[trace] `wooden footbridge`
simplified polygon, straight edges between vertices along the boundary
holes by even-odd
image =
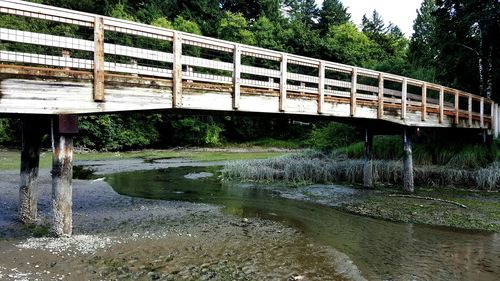
[[[30,222],[36,219],[36,176],[38,168],[39,137],[36,120],[40,115],[53,116],[54,150],[53,186],[55,229],[57,234],[71,234],[71,179],[72,135],[76,133],[76,115],[153,110],[240,112],[256,114],[296,115],[320,118],[342,118],[346,120],[367,120],[380,121],[378,127],[392,123],[404,127],[460,128],[482,130],[487,134],[497,136],[500,128],[498,105],[489,99],[447,87],[392,74],[235,43],[114,18],[15,0],[0,0],[0,114],[31,116],[36,118],[25,118],[21,174],[21,220]],[[367,129],[367,160],[369,156],[371,140]],[[371,184],[371,172],[367,172],[365,183]],[[411,156],[410,167],[404,170],[411,173]]]

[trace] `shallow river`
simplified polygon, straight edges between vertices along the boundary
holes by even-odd
[[[331,247],[346,254],[362,272],[363,276],[371,280],[500,280],[500,234],[477,233],[409,224],[392,223],[344,213],[327,206],[282,198],[267,190],[244,185],[221,184],[217,177],[218,167],[183,167],[158,170],[120,173],[108,176],[107,180],[118,193],[136,197],[209,203],[225,206],[225,212],[245,218],[256,217],[276,221],[292,227],[303,233],[305,237],[319,244]],[[209,172],[216,175],[197,179],[185,176],[191,174]]]

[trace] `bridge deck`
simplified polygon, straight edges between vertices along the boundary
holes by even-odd
[[[59,24],[72,25],[76,31],[71,35],[50,34],[45,30],[21,30],[15,27],[0,25],[0,113],[15,114],[84,114],[146,110],[186,109],[345,117],[383,120],[409,126],[434,127],[482,128],[492,133],[498,132],[498,105],[488,99],[458,90],[401,76],[229,42],[112,18],[15,0],[0,1],[0,13],[32,20],[47,22],[55,26]]]

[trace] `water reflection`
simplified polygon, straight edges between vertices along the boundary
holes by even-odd
[[[219,167],[184,167],[161,170],[121,173],[109,176],[108,181],[119,194],[146,198],[211,203],[225,206],[226,212],[243,217],[258,217],[278,221],[298,229],[318,243],[329,245],[347,254],[362,271],[364,276],[373,280],[498,280],[500,275],[500,239],[498,234],[491,234],[456,231],[445,228],[439,228],[408,224],[399,224],[343,213],[326,206],[280,198],[265,190],[231,185],[222,185],[217,177]],[[212,172],[215,176],[193,180],[183,177],[188,173]]]

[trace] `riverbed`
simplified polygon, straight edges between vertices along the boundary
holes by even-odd
[[[93,168],[94,176],[90,179],[80,179],[74,181],[74,237],[69,239],[50,237],[44,227],[50,225],[50,178],[48,170],[42,170],[40,180],[40,228],[26,229],[16,221],[18,172],[1,172],[0,205],[2,209],[0,220],[0,279],[13,280],[158,280],[385,280],[497,280],[500,275],[500,238],[498,234],[469,232],[409,224],[394,223],[343,213],[327,205],[305,201],[275,189],[249,184],[222,184],[218,177],[219,163],[195,163],[177,159],[151,162],[141,165],[141,160],[129,160],[128,164],[124,162],[99,161],[78,163]],[[310,192],[330,193],[329,202],[343,202],[363,195],[348,186],[311,186]],[[140,170],[147,166],[148,171]]]

